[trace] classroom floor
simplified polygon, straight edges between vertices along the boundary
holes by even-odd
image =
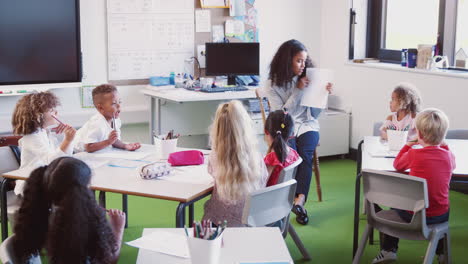
[[[353,160],[323,158],[320,163],[323,198],[323,202],[318,203],[314,185],[311,186],[310,198],[306,206],[310,216],[310,223],[306,226],[302,226],[296,223],[292,214],[291,218],[296,230],[312,256],[312,261],[302,261],[300,253],[289,236],[286,240],[290,253],[295,263],[351,263],[354,195],[354,185],[356,164]],[[175,227],[175,210],[178,204],[173,202],[133,196],[129,196],[129,228],[125,229],[124,241],[130,241],[141,236],[143,227]],[[468,203],[468,196],[454,191],[450,192],[451,207],[450,226],[453,263],[466,263],[466,248],[468,240],[468,212],[465,208]],[[397,263],[421,263],[427,246],[427,242],[421,241],[403,241],[400,244]],[[144,143],[149,143],[144,139],[149,127],[143,124],[122,127],[124,140],[134,141],[138,138]],[[138,250],[123,244],[119,263],[135,263]],[[107,208],[121,208],[121,195],[107,193]],[[362,263],[370,263],[379,250],[377,245],[368,246],[365,251]],[[195,219],[202,218],[204,200],[195,203]],[[365,220],[360,220],[360,227],[361,233],[365,225]]]

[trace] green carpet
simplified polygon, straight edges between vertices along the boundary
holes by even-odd
[[[294,214],[291,218],[296,230],[312,256],[312,261],[307,262],[302,260],[299,252],[292,240],[288,237],[286,241],[291,255],[296,263],[351,263],[353,215],[354,198],[355,162],[348,160],[334,160],[326,159],[321,162],[321,181],[323,197],[323,202],[318,203],[314,183],[311,187],[310,198],[306,206],[310,216],[310,223],[306,226],[301,226],[294,222]],[[125,232],[124,241],[130,241],[141,236],[143,227],[175,227],[175,210],[178,204],[174,202],[163,201],[147,198],[129,196],[129,227]],[[450,192],[451,210],[450,222],[452,255],[453,263],[466,263],[465,256],[468,238],[468,210],[464,211],[468,203],[468,196],[455,192]],[[427,246],[427,241],[408,241],[402,240],[400,244],[397,263],[421,263]],[[138,250],[123,244],[119,263],[135,263]],[[121,195],[107,193],[107,208],[121,208]],[[362,263],[370,263],[379,250],[377,245],[368,246],[365,250]],[[201,219],[203,212],[203,200],[195,204],[195,219]],[[365,220],[360,220],[360,227],[361,233],[365,225]]]

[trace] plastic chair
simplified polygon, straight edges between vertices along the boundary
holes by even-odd
[[[19,263],[19,262],[16,257],[13,250],[13,239],[15,235],[13,233],[13,235],[9,237],[5,240],[3,242],[0,246],[0,259],[2,263],[7,264],[14,264]],[[42,264],[41,260],[39,256],[35,256],[31,258],[30,259],[28,263],[29,264]]]
[[[445,249],[445,263],[451,263],[451,259],[449,237],[449,228],[448,221],[444,223],[431,225],[426,225],[426,209],[429,205],[427,185],[426,180],[418,177],[409,176],[404,174],[372,170],[362,170],[364,192],[364,196],[366,201],[367,217],[368,223],[360,241],[358,249],[352,263],[359,263],[371,229],[374,228],[386,234],[403,239],[418,240],[430,240],[423,263],[426,264],[432,263],[439,239],[443,238]],[[403,221],[395,210],[384,210],[377,212],[375,210],[375,205],[381,205],[394,208],[413,211],[414,215],[410,223]]]
[[[20,152],[18,146],[5,146],[0,148],[0,160],[2,161],[0,167],[0,175],[7,172],[19,169],[20,165]],[[19,208],[20,204],[18,203],[20,202],[13,200],[18,198],[11,192],[8,192],[7,195],[9,197],[7,200],[9,205],[7,207],[7,213],[8,217],[13,227],[13,217],[16,212]],[[0,180],[3,180],[3,177],[0,177]],[[9,186],[5,188],[11,189]]]
[[[289,216],[294,200],[297,182],[293,179],[250,193],[245,202],[242,219],[242,223],[248,226],[254,227],[265,226],[274,226],[281,221],[280,230],[285,238],[288,231],[301,252],[305,260],[310,260],[311,258],[308,252],[297,235],[292,225],[289,224]]]
[[[316,187],[317,194],[319,203],[320,202],[322,202],[322,194],[320,180],[320,171],[318,154],[317,153],[317,149],[315,149],[313,157],[313,169],[315,177]],[[270,104],[267,97],[261,96],[261,92],[259,87],[255,91],[257,99],[258,99],[262,102],[262,100],[266,99],[268,103],[269,107],[271,105]],[[263,123],[264,125],[266,121],[266,115],[264,107],[262,103],[261,103],[260,102],[260,107]]]
[[[468,129],[459,129],[457,130],[448,130],[447,132],[446,139],[455,139],[468,140]]]
[[[381,122],[375,122],[373,126],[373,136],[380,136],[381,132],[380,134],[380,128],[383,124],[383,122],[379,121]]]

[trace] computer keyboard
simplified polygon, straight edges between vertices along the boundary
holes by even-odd
[[[228,86],[224,87],[220,87],[208,88],[203,88],[198,91],[209,93],[223,92],[232,91],[236,92],[239,91],[245,91],[249,90],[247,87],[243,86]]]

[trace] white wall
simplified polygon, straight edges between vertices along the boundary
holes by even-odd
[[[319,46],[318,38],[319,27],[309,26],[309,22],[315,25],[320,22],[320,10],[311,4],[309,0],[257,0],[256,4],[259,14],[259,18],[261,50],[261,68],[262,80],[267,77],[269,63],[276,50],[281,43],[292,38],[303,41],[309,48],[311,52],[318,54]],[[81,0],[81,31],[85,84],[99,84],[107,81],[107,51],[106,14],[106,0]],[[124,102],[122,116],[124,123],[145,122],[149,119],[149,100],[139,93],[140,86],[118,87]],[[88,117],[94,113],[94,109],[82,109],[80,102],[80,92],[78,88],[54,89],[63,105],[59,110],[63,120],[67,121],[74,126],[80,126]],[[21,97],[16,96],[12,97],[0,97],[0,133],[6,133],[11,131],[11,117],[16,101]],[[310,6],[311,11],[306,10],[303,6]],[[318,60],[318,56],[313,55],[314,61]]]
[[[332,68],[335,72],[335,92],[342,98],[341,107],[352,112],[351,137],[351,147],[356,149],[358,143],[364,136],[372,134],[372,127],[374,122],[383,120],[389,113],[388,103],[390,99],[390,93],[396,84],[403,81],[411,82],[419,88],[423,101],[423,107],[436,107],[441,109],[449,116],[452,129],[468,129],[468,110],[466,103],[468,96],[468,78],[460,78],[414,73],[355,66],[347,64],[349,5],[348,0],[322,0],[316,5],[321,7],[321,18],[320,63],[321,67]]]

